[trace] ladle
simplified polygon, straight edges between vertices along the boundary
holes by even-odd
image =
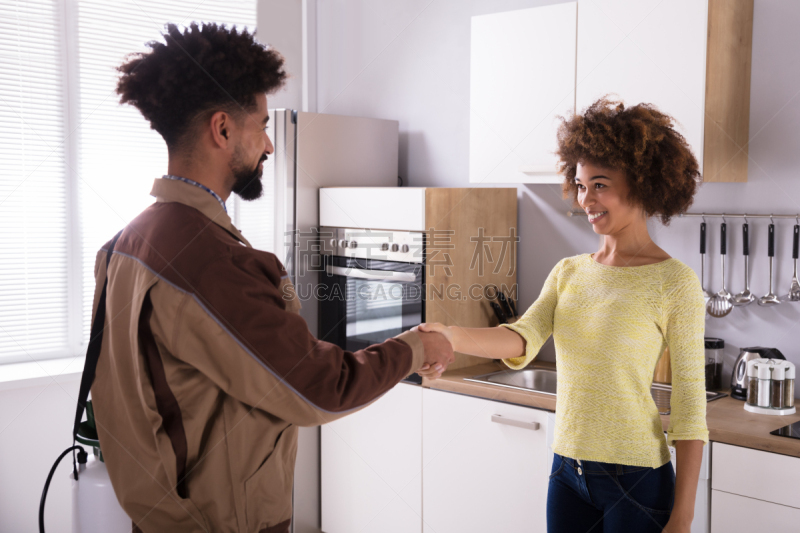
[[[780,299],[773,293],[773,274],[774,252],[774,223],[771,223],[768,228],[768,244],[769,266],[769,293],[758,300],[758,304],[762,306],[770,306],[780,304]]]
[[[732,303],[735,306],[744,306],[749,304],[755,300],[755,296],[751,293],[749,285],[749,226],[745,217],[745,222],[743,225],[743,244],[744,266],[745,290],[734,296]]]
[[[788,301],[795,302],[800,301],[800,283],[798,283],[797,272],[798,248],[800,237],[800,224],[796,224],[794,227],[793,238],[793,255],[794,271],[791,286],[788,294],[781,298],[782,301]]]
[[[723,217],[723,222],[721,225],[721,236],[720,245],[721,261],[722,283],[722,288],[713,298],[709,300],[706,306],[707,311],[712,317],[720,318],[728,315],[732,309],[732,298],[730,293],[726,290],[725,275],[726,236],[726,224]]]
[[[705,282],[704,267],[705,263],[706,243],[706,224],[704,220],[700,227],[700,243],[701,265],[701,282],[703,293],[705,299],[705,303],[708,304],[708,301],[713,297],[711,293],[705,287]]]

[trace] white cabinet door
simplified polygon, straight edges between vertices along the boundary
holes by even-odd
[[[702,168],[703,146],[703,123],[705,104],[706,52],[708,0],[580,0],[578,5],[576,111],[580,112],[601,96],[612,93],[622,98],[627,107],[643,102],[653,103],[662,111],[674,117],[678,121],[677,128],[689,142]]]
[[[711,533],[727,533],[784,532],[797,531],[800,523],[800,509],[763,501],[716,490],[712,490],[711,521]]]
[[[496,531],[544,533],[546,529],[546,496],[550,469],[546,440],[548,412],[544,411],[446,392],[423,389],[423,532],[428,533],[460,533]],[[493,415],[500,415],[506,422],[539,423],[537,430],[494,422]]]
[[[719,490],[800,509],[800,490],[798,490],[798,479],[800,479],[800,458],[716,442],[713,442],[713,450],[712,489]]]
[[[400,383],[373,404],[358,412],[321,427],[321,510],[322,528],[325,533],[412,533],[421,531],[422,518],[421,469],[421,436],[422,386]]]
[[[553,153],[556,147],[557,115],[565,115],[574,111],[576,31],[576,2],[471,17],[470,92],[470,183],[559,183],[563,180],[555,171],[557,159]]]

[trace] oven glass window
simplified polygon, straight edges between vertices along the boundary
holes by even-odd
[[[320,339],[332,342],[349,351],[361,350],[371,345],[381,343],[419,324],[424,316],[423,281],[423,265],[417,264],[371,260],[357,260],[334,257],[328,259],[334,267],[344,267],[335,274],[322,275],[321,280],[323,290],[320,306]],[[384,272],[388,275],[403,273],[413,275],[407,280],[403,281],[362,278],[366,270],[370,277],[379,277]]]
[[[348,278],[347,284],[348,302],[346,333],[347,339],[360,344],[365,343],[369,345],[379,343],[404,331],[403,327],[404,319],[408,323],[418,319],[418,313],[410,306],[406,306],[404,317],[404,295],[407,290],[403,283],[383,282]]]

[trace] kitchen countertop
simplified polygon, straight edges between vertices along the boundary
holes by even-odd
[[[770,432],[800,420],[800,413],[782,416],[761,415],[747,412],[743,408],[744,402],[727,397],[707,403],[707,424],[711,441],[724,443],[792,456],[800,457],[800,440],[770,435]],[[487,384],[463,381],[468,378],[508,368],[497,362],[483,364],[445,372],[438,380],[423,379],[423,387],[465,394],[473,396],[554,411],[556,406],[556,397],[552,395],[514,389]],[[542,361],[536,363],[531,367],[555,369],[555,363]],[[662,427],[666,432],[670,415],[661,415]],[[729,393],[728,389],[721,392]]]

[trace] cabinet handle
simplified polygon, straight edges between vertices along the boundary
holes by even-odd
[[[540,424],[537,422],[527,422],[506,418],[501,415],[497,414],[493,414],[490,421],[497,423],[527,429],[533,430],[537,430],[540,428]]]

